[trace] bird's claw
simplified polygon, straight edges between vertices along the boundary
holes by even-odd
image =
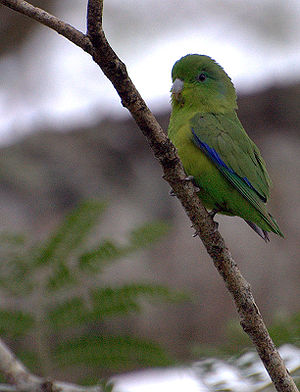
[[[186,177],[182,180],[185,181],[193,181],[194,180],[194,176],[190,175]]]
[[[217,231],[219,227],[219,223],[213,220],[214,227],[214,231]],[[198,236],[199,236],[200,232],[197,230],[193,233],[192,237],[194,238]],[[193,228],[193,225],[190,227]]]
[[[170,196],[175,197],[176,195],[173,189],[171,189],[169,193]]]
[[[212,209],[209,213],[208,211],[209,216],[213,219],[215,216],[220,210],[221,209],[216,208]]]
[[[197,231],[195,231],[192,236],[194,238],[198,236],[199,234],[199,232]]]
[[[200,191],[200,188],[195,185],[194,180],[194,176],[190,175],[186,177],[181,181],[187,182],[189,181],[193,181],[191,182],[193,183],[195,187],[195,191],[198,192]],[[173,189],[171,189],[169,193],[171,197],[172,196],[176,196],[176,195]]]
[[[219,227],[219,223],[213,220],[214,227],[214,231],[217,231]]]
[[[218,208],[214,208],[209,212],[208,213],[211,218],[214,225],[214,231],[217,231],[219,227],[219,223],[215,221],[214,220],[215,215],[219,212],[220,212],[220,209]]]
[[[186,177],[182,180],[186,182],[191,181],[193,184],[195,188],[195,192],[200,192],[200,188],[197,186],[196,185],[194,176],[190,175]]]

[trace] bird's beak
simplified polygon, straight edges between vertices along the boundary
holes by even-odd
[[[184,83],[181,79],[177,78],[173,83],[171,90],[172,96],[173,97],[178,101],[182,100],[181,99],[181,93],[183,89],[184,85]]]

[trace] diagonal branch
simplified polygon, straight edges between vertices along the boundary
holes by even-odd
[[[18,359],[16,359],[7,346],[0,339],[0,367],[1,371],[10,383],[16,386],[16,391],[29,392],[35,392],[44,391],[53,392],[57,391],[66,392],[102,392],[102,388],[100,386],[90,387],[81,387],[74,384],[56,381],[47,380],[31,374]]]
[[[86,36],[67,24],[22,0],[0,0],[0,4],[3,4],[36,20],[55,30],[93,56],[94,60],[112,83],[120,96],[122,105],[128,109],[146,138],[155,156],[162,166],[164,179],[168,182],[176,194],[213,261],[215,266],[225,282],[227,288],[232,296],[239,314],[241,326],[251,339],[277,390],[283,392],[297,392],[298,390],[287,370],[269,334],[254,300],[249,283],[244,279],[224,242],[219,232],[215,229],[215,225],[200,201],[191,182],[186,180],[184,170],[173,145],[167,137],[128,76],[126,67],[118,57],[109,44],[102,29],[102,16],[103,0],[89,0],[87,12],[87,28],[88,32]]]
[[[87,35],[95,37],[102,32],[103,32],[102,26],[103,4],[103,0],[90,0],[88,1],[87,14]]]

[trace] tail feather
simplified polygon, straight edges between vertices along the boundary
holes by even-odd
[[[273,224],[272,226],[274,227],[275,226],[276,231],[273,231],[277,234],[284,238],[284,234],[281,231],[274,217],[269,213],[268,214]]]
[[[270,241],[269,237],[268,232],[262,229],[252,222],[247,220],[245,220],[246,223],[262,238],[263,238],[266,243]]]

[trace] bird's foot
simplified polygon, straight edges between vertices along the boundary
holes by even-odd
[[[200,188],[196,186],[194,179],[194,176],[190,175],[186,177],[181,180],[185,182],[191,181],[193,184],[195,188],[195,191],[198,192],[200,191]],[[176,196],[176,195],[173,189],[171,189],[169,193],[171,197],[172,196]]]
[[[213,220],[214,227],[214,231],[217,231],[219,227],[219,223]],[[193,234],[192,237],[194,238],[198,236],[199,236],[199,231],[196,230]],[[193,228],[193,225],[190,227]]]
[[[182,180],[185,181],[194,181],[194,176],[190,175],[186,177]]]
[[[199,232],[197,231],[195,231],[192,236],[194,238],[198,236],[199,234]],[[192,225],[192,227],[193,227],[193,226]]]
[[[214,227],[214,231],[217,231],[219,227],[219,223],[213,220]]]
[[[215,208],[213,209],[208,213],[213,220],[215,216],[219,211],[220,213],[220,209],[219,208]]]
[[[186,177],[182,180],[186,182],[191,181],[193,184],[195,188],[195,192],[200,192],[200,189],[196,184],[194,176],[190,175]]]
[[[192,236],[194,238],[198,236],[199,235],[199,231],[195,230],[195,231]],[[194,227],[194,225],[189,226],[193,229]]]
[[[214,231],[217,231],[219,227],[219,223],[214,220],[215,215],[222,210],[219,208],[214,208],[208,213],[209,215],[212,219],[212,221],[214,225]]]

